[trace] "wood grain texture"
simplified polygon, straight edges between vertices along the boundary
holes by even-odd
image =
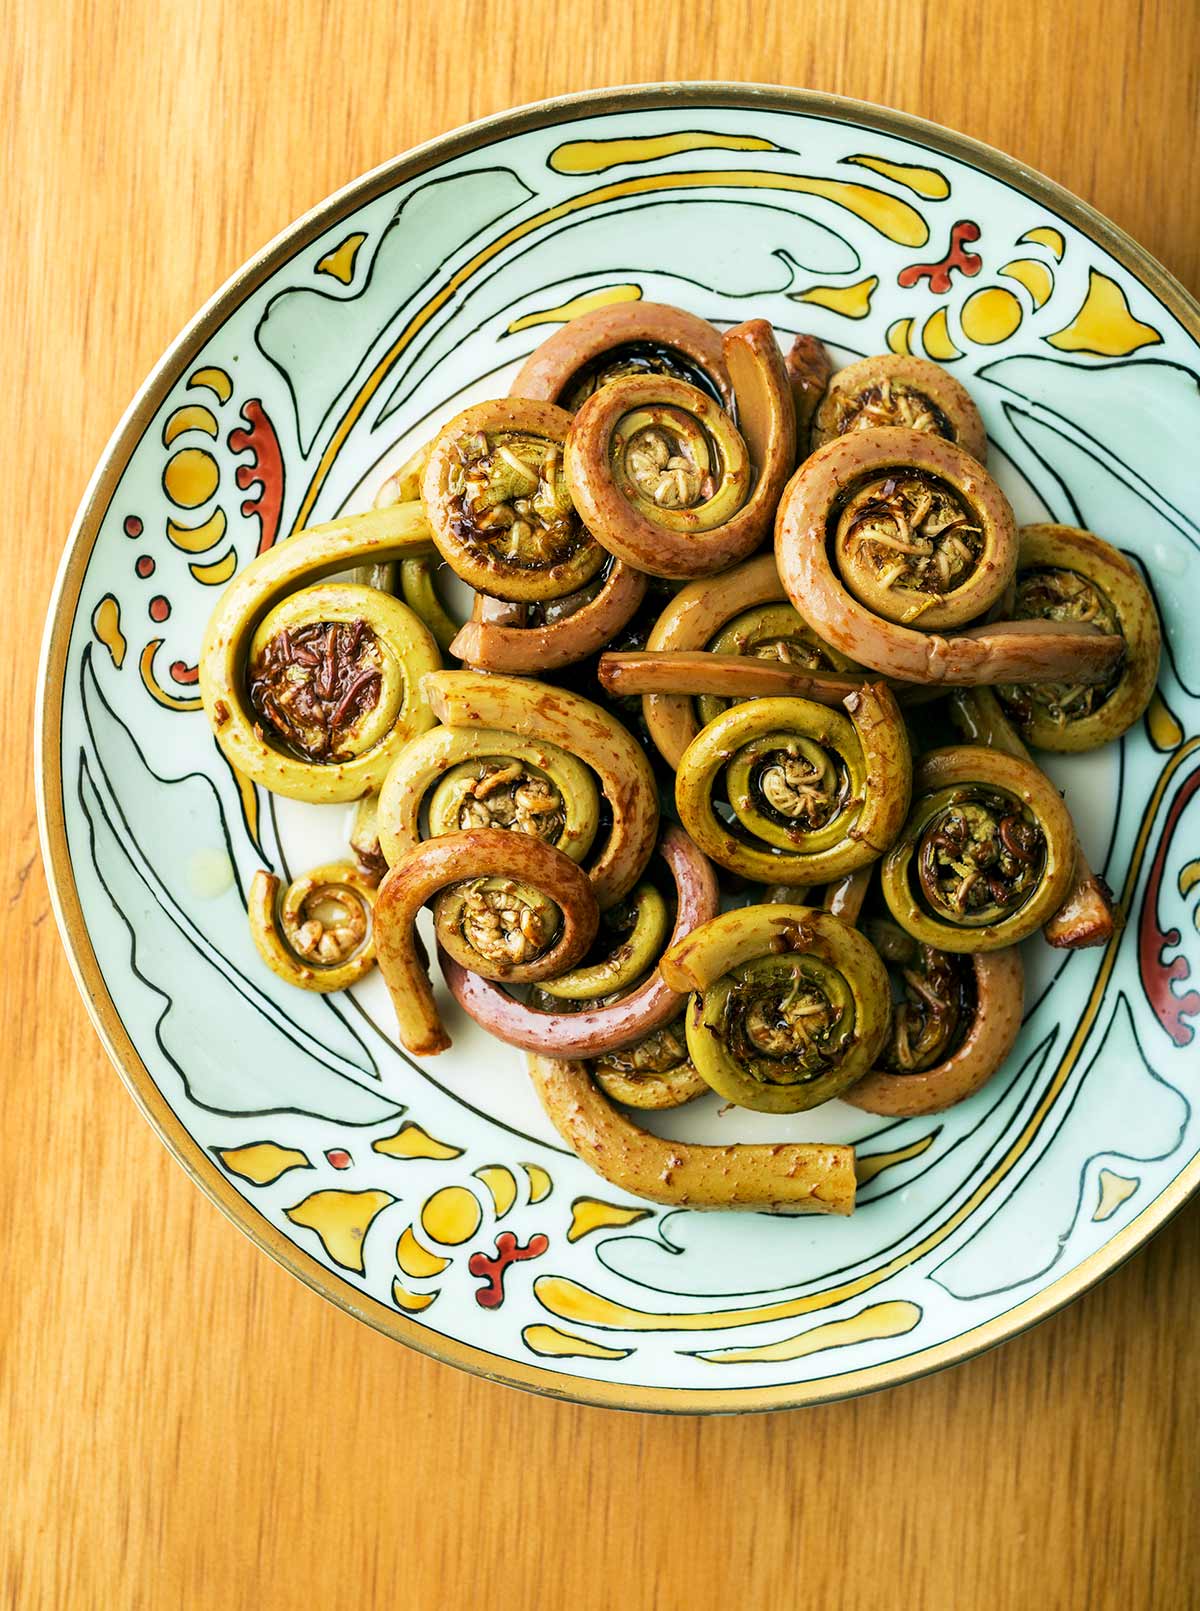
[[[1200,289],[1200,16],[1194,0],[810,1],[807,6],[475,0],[337,5],[291,0],[5,0],[2,290],[7,370],[9,515],[2,532],[9,606],[0,624],[1,752],[10,759],[0,821],[10,952],[0,978],[4,1048],[0,1229],[7,1267],[0,1307],[0,1602],[23,1611],[131,1607],[452,1607],[486,1604],[652,1607],[803,1604],[836,1608],[1189,1607],[1200,1600],[1196,1445],[1200,1442],[1200,1259],[1196,1205],[1100,1290],[1035,1332],[950,1373],[858,1403],[735,1421],[662,1420],[567,1407],[498,1389],[403,1351],[313,1296],[242,1239],[186,1179],[141,1120],[95,1041],[59,948],[37,852],[28,754],[38,626],[63,541],[86,479],[130,395],[186,318],[247,255],[332,189],[418,140],[511,104],[599,84],[724,76],[799,84],[892,104],[989,140],[1069,186],[1127,228],[1191,287]]]

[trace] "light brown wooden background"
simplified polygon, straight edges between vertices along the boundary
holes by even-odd
[[[3,0],[4,223],[0,287],[7,414],[0,620],[0,840],[5,908],[0,1147],[0,1594],[21,1611],[143,1608],[568,1606],[900,1608],[1120,1607],[1162,1611],[1199,1604],[1200,1210],[1193,1206],[1109,1284],[1039,1330],[953,1372],[868,1400],[811,1411],[721,1422],[634,1417],[537,1401],[455,1373],[389,1343],[306,1291],[238,1235],[177,1169],[140,1118],[95,1041],[61,955],[38,858],[28,752],[38,635],[47,591],[84,482],[128,398],[185,319],[247,255],[335,187],[420,139],[518,102],[606,83],[727,76],[815,87],[892,104],[989,140],[1068,185],[1132,232],[1194,291],[1200,289],[1200,11],[1195,0],[928,0],[624,0],[369,0],[78,0]]]

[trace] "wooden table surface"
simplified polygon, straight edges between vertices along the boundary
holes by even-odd
[[[1200,1204],[1099,1290],[1036,1331],[954,1371],[856,1403],[725,1421],[634,1416],[559,1405],[495,1387],[400,1349],[308,1292],[241,1237],[186,1179],[136,1112],[90,1028],[59,946],[38,854],[28,752],[41,613],[86,476],[135,387],[189,315],[246,256],[335,187],[413,143],[508,105],[605,83],[725,76],[809,86],[891,104],[986,139],[1064,183],[1134,234],[1191,288],[1200,290],[1200,13],[1195,0],[1009,0],[809,0],[806,5],[610,0],[446,0],[335,5],[306,0],[5,0],[3,343],[7,359],[9,517],[0,530],[9,603],[0,620],[3,888],[13,949],[2,972],[0,1222],[6,1266],[0,1310],[0,1593],[5,1607],[450,1608],[490,1604],[651,1607],[723,1605],[904,1608],[1183,1607],[1199,1604],[1197,1452],[1200,1441]]]

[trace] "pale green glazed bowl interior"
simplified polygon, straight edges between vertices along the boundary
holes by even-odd
[[[165,357],[116,434],[80,511],[49,622],[39,744],[44,841],[66,943],[98,1027],[137,1099],[189,1172],[256,1241],[326,1296],[395,1337],[467,1368],[540,1391],[613,1406],[691,1411],[785,1406],[867,1391],[963,1358],[1051,1312],[1114,1266],[1158,1226],[1200,1180],[1194,1105],[1200,1008],[1200,637],[1187,625],[1200,579],[1194,457],[1200,434],[1200,311],[1146,254],[1065,193],[984,147],[894,113],[795,91],[699,85],[617,91],[533,107],[460,131],[369,175],[301,221],[230,281]],[[1155,593],[1166,628],[1160,690],[1145,721],[1101,753],[1046,762],[1128,919],[1109,948],[1069,954],[1027,945],[1027,1017],[1007,1067],[969,1102],[933,1118],[880,1120],[839,1103],[788,1118],[720,1110],[715,1096],[648,1124],[684,1140],[849,1139],[866,1165],[857,1213],[845,1221],[660,1210],[612,1189],[565,1150],[538,1107],[522,1059],[447,1006],[453,1050],[421,1065],[400,1052],[380,978],[328,999],[291,990],[265,970],[248,937],[244,894],[256,867],[294,873],[344,853],[349,808],[305,806],[239,788],[199,711],[194,672],[204,625],[223,584],[257,552],[303,525],[368,506],[379,481],[459,406],[504,393],[520,360],[579,305],[635,297],[678,304],[723,325],[753,316],[821,336],[839,361],[892,349],[937,358],[966,384],[986,420],[993,470],[1022,520],[1055,519],[1097,530],[1135,561]]]

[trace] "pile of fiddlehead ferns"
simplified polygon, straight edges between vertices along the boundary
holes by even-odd
[[[1063,948],[1106,943],[1116,922],[1109,893],[1083,857],[1068,805],[1035,762],[1036,751],[1083,752],[1120,737],[1143,713],[1157,680],[1160,626],[1145,582],[1117,548],[1094,534],[1051,524],[1021,528],[986,466],[987,434],[968,392],[936,365],[896,355],[861,360],[834,374],[822,345],[802,334],[784,356],[765,320],[719,331],[685,311],[641,302],[601,308],[565,325],[524,362],[508,397],[467,407],[381,485],[374,510],[302,532],[250,563],[226,589],[209,626],[199,671],[205,710],[225,756],[249,781],[301,801],[356,803],[347,859],[290,882],[262,871],[250,890],[250,929],[267,967],[302,989],[342,990],[378,963],[394,1000],[400,1044],[422,1056],[449,1046],[416,922],[430,908],[440,969],[458,1005],[500,1040],[528,1051],[532,1078],[558,1130],[597,1171],[640,1196],[693,1206],[848,1212],[854,1203],[853,1148],[835,1145],[691,1147],[659,1141],[615,1108],[672,1108],[706,1092],[765,1113],[796,1112],[839,1097],[877,1114],[931,1113],[972,1095],[1008,1057],[1022,1018],[1021,943],[1039,933]],[[472,602],[460,620],[440,585],[451,572]]]

